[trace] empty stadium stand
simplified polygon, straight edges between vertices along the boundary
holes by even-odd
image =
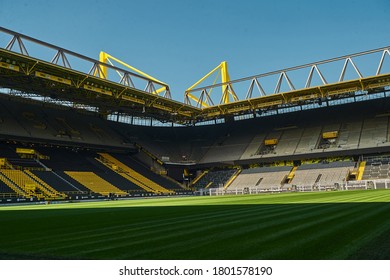
[[[128,194],[113,185],[107,181],[98,176],[94,173],[93,172],[79,171],[66,171],[65,173],[72,178],[92,191],[92,192],[97,193],[104,195],[108,195],[113,194],[120,196],[124,196]]]
[[[3,121],[0,125],[0,135],[6,138],[19,138],[58,142],[73,145],[77,144],[106,147],[115,147],[123,149],[134,149],[133,143],[138,143],[166,163],[191,164],[205,164],[223,162],[245,162],[287,157],[302,157],[308,154],[315,156],[320,153],[330,154],[343,153],[356,154],[360,150],[384,148],[390,147],[389,134],[389,117],[386,113],[390,104],[387,99],[375,100],[295,112],[255,118],[239,121],[228,122],[220,124],[191,127],[158,127],[138,126],[103,120],[97,115],[93,113],[82,113],[73,108],[53,107],[42,107],[42,105],[21,103],[18,99],[12,100],[5,99],[0,95],[0,105],[5,110],[1,112]],[[322,142],[321,134],[328,131],[334,131],[338,133],[336,138],[332,140],[332,146]],[[266,139],[278,139],[277,143],[271,150],[263,144]]]
[[[121,161],[108,154],[110,160],[120,167],[123,174],[119,173],[100,160],[98,151],[87,148],[41,144],[31,144],[16,142],[2,142],[0,150],[1,165],[0,170],[0,197],[23,197],[41,200],[66,199],[74,197],[91,196],[101,195],[107,197],[118,196],[136,196],[152,194],[166,194],[189,193],[181,185],[172,179],[168,179],[153,172],[137,160],[132,158],[132,154],[115,154]]]
[[[29,196],[29,195],[26,191],[19,187],[7,178],[6,176],[2,174],[1,169],[0,172],[0,184],[2,191],[2,196],[9,196],[11,197],[15,196],[19,197],[25,197]]]
[[[64,198],[67,196],[63,193],[61,193],[53,188],[52,186],[40,178],[32,172],[30,170],[26,169],[24,172],[27,176],[31,178],[33,182],[38,184],[41,188],[42,189],[46,199],[50,198],[53,199],[59,199]]]
[[[17,194],[14,189],[13,189],[4,182],[3,181],[4,179],[1,175],[0,178],[0,197],[16,197],[17,195]]]
[[[41,184],[40,182],[36,181],[27,173],[20,170],[2,169],[0,172],[2,174],[4,183],[8,180],[9,186],[13,185],[15,190],[19,189],[23,191],[25,196],[30,197],[35,196],[40,199],[43,198],[48,199],[52,199],[59,198],[62,196],[52,188],[46,184]],[[17,191],[21,194],[22,192]]]
[[[233,182],[229,187],[229,190],[242,189],[246,188],[268,190],[280,190],[282,187],[286,178],[290,172],[293,167],[291,166],[281,166],[279,167],[259,167],[247,169],[243,170],[239,175]]]
[[[389,129],[389,117],[388,113],[390,105],[388,98],[318,108],[314,110],[301,110],[294,112],[263,116],[237,121],[230,121],[220,124],[190,127],[151,127],[133,126],[113,122],[112,126],[127,142],[140,144],[167,164],[198,164],[202,165],[224,163],[230,164],[234,163],[241,164],[273,161],[277,159],[303,159],[308,157],[330,157],[340,155],[358,155],[370,151],[388,150],[390,146]],[[333,139],[323,140],[323,134],[327,132],[337,132],[337,136]],[[277,139],[277,145],[267,146],[264,142],[268,139]]]
[[[20,98],[0,96],[1,117],[0,128],[0,159],[5,159],[0,174],[0,193],[12,197],[34,197],[38,199],[63,199],[78,195],[92,196],[113,194],[130,196],[149,195],[165,195],[189,193],[183,186],[183,169],[188,169],[193,174],[208,171],[191,186],[194,190],[218,188],[225,190],[256,188],[261,191],[274,190],[320,190],[345,185],[346,180],[353,180],[349,173],[354,173],[359,184],[367,187],[367,180],[390,180],[390,163],[382,153],[390,152],[389,123],[390,102],[385,98],[330,107],[264,116],[238,121],[227,121],[221,124],[187,127],[156,127],[131,125],[106,120],[96,113],[51,104],[47,106],[35,101],[21,102]],[[348,162],[337,162],[306,164],[305,160],[312,158],[325,159],[343,156],[355,159]],[[176,181],[156,172],[151,163],[161,166],[162,173],[175,174]],[[21,154],[16,152],[17,148],[35,150],[32,154]],[[288,166],[267,166],[272,163],[290,161]],[[150,155],[138,156],[142,147]],[[362,155],[366,166],[360,168]],[[381,183],[373,183],[375,187],[382,187]],[[263,167],[247,168],[252,164]],[[374,154],[373,158],[366,156]]]
[[[211,170],[209,171],[203,176],[194,184],[193,183],[193,188],[197,189],[208,188],[224,188],[225,185],[237,170],[233,169],[229,169],[227,170]]]
[[[46,183],[51,186],[57,191],[64,194],[69,195],[75,193],[86,193],[88,190],[85,188],[81,188],[83,189],[78,188],[65,179],[53,171],[31,171],[33,174]]]
[[[368,156],[364,157],[365,165],[364,174],[363,172],[362,180],[383,179],[390,179],[390,156],[388,155],[382,155],[380,156]]]
[[[44,107],[38,102],[34,103],[31,100],[29,104],[19,98],[11,100],[0,94],[0,111],[2,111],[2,121],[0,124],[0,135],[13,139],[17,138],[32,139],[36,141],[42,140],[72,144],[78,143],[81,144],[125,147],[123,138],[111,128],[107,121],[104,121],[92,112],[79,110],[69,107],[49,105]]]
[[[293,178],[291,182],[292,185],[301,190],[311,190],[323,188],[339,188],[336,186],[342,186],[346,181],[350,170],[352,170],[355,166],[355,162],[351,161],[340,161],[336,162],[329,162],[310,164],[305,164],[298,167]]]
[[[99,153],[101,162],[125,178],[129,180],[146,191],[155,193],[170,194],[175,193],[167,189],[162,186],[158,183],[150,179],[122,162],[115,157],[107,153]]]
[[[157,174],[144,164],[136,159],[135,157],[128,154],[115,154],[115,157],[121,162],[125,164],[136,172],[143,175],[164,188],[168,190],[173,190],[171,191],[179,192],[183,191],[183,188],[181,184],[174,180],[170,180],[169,177],[166,177],[159,174]]]

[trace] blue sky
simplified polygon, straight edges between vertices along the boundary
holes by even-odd
[[[366,0],[290,1],[286,0],[274,1],[252,1],[248,0],[232,1],[181,0],[117,1],[83,1],[0,0],[0,25],[4,27],[97,59],[100,51],[105,51],[170,85],[174,99],[182,101],[185,90],[222,61],[227,60],[231,78],[235,79],[342,55],[390,45],[390,0]]]

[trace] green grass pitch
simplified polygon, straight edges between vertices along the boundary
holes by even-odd
[[[202,259],[374,259],[390,259],[390,190],[377,190],[375,191],[359,191],[275,194],[236,196],[163,198],[42,205],[6,206],[0,207],[0,259]]]

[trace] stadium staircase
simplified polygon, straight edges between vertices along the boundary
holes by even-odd
[[[119,195],[127,195],[127,193],[121,190],[102,178],[95,174],[96,173],[85,171],[65,171],[64,173],[66,174],[78,182],[92,191],[92,192],[97,193],[104,195],[108,195],[112,194]]]
[[[237,171],[238,170],[233,169],[229,169],[227,170],[210,170],[192,185],[193,188],[195,189],[222,188],[223,188],[232,177]]]
[[[153,181],[147,178],[133,169],[118,160],[114,157],[107,153],[99,153],[100,157],[98,160],[111,169],[126,179],[130,181],[145,190],[152,193],[161,194],[174,194],[174,191],[169,190],[165,188]]]
[[[61,193],[56,190],[51,186],[34,174],[29,170],[25,170],[24,172],[32,179],[43,187],[46,191],[46,192],[49,196],[49,198],[59,199],[63,199],[67,197],[66,196],[64,193]],[[46,197],[45,197],[46,199],[48,198]]]
[[[356,179],[358,180],[362,180],[366,164],[366,161],[361,161],[359,164],[357,175]]]
[[[205,170],[201,172],[191,183],[191,187],[194,185],[203,177],[210,171],[207,170]]]
[[[272,166],[254,167],[242,170],[242,171],[232,183],[228,190],[238,190],[243,191],[246,189],[259,189],[263,191],[268,190],[276,190],[280,191],[282,187],[286,180],[286,177],[290,174],[292,167],[288,165],[282,165],[280,166]]]
[[[293,179],[295,175],[295,173],[298,168],[298,166],[294,166],[290,172],[287,176],[285,182],[285,183],[289,184]]]
[[[230,178],[225,184],[223,188],[226,190],[238,176],[241,172],[243,170],[239,168]]]

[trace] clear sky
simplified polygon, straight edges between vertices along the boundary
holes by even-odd
[[[134,1],[70,0],[66,1],[20,0],[0,0],[0,26],[22,33],[27,35],[97,59],[100,51],[103,50],[170,85],[174,99],[182,101],[185,90],[222,61],[228,61],[231,79],[235,79],[347,54],[390,45],[390,0],[359,0],[295,1],[289,0],[269,1],[241,0],[237,1],[221,0],[162,0]]]

